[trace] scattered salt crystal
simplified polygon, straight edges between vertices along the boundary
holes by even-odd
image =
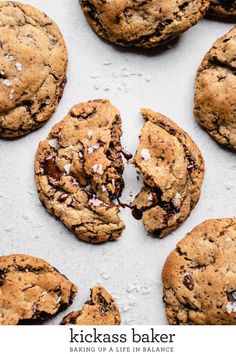
[[[107,280],[111,277],[110,276],[108,273],[104,272],[100,273],[100,275],[101,275],[103,279]]]
[[[17,70],[20,71],[22,70],[22,64],[18,62],[15,64]]]
[[[82,158],[83,158],[83,156],[82,152],[79,151],[78,154],[79,157]]]
[[[143,149],[141,152],[141,157],[146,161],[150,160],[151,158],[151,157],[150,153],[148,149]]]
[[[129,302],[128,300],[129,304],[129,305],[133,306],[137,304],[137,300],[132,294],[128,294],[127,299],[128,297]]]
[[[145,284],[143,288],[142,289],[142,294],[147,294],[151,293],[152,288],[149,284]]]
[[[123,312],[127,312],[130,311],[130,306],[128,304],[124,304],[122,307]]]
[[[225,240],[225,242],[231,242],[233,240],[231,238],[227,237]]]
[[[64,171],[65,170],[67,174],[69,174],[71,165],[69,162],[68,165],[67,163],[64,167]]]
[[[131,284],[126,288],[126,292],[131,293],[137,289],[136,285],[132,284]]]
[[[94,172],[99,174],[102,175],[103,173],[103,171],[102,164],[96,164],[92,166],[92,168]]]
[[[112,63],[112,62],[108,60],[104,62],[103,61],[103,65],[107,66],[105,65],[111,65]]]
[[[1,75],[5,75],[5,73],[2,69],[0,72]]]
[[[233,185],[231,184],[225,184],[225,186],[227,190],[231,190],[233,187]]]
[[[100,147],[99,143],[95,143],[94,145],[88,148],[88,154],[91,154],[92,153]]]
[[[49,140],[49,145],[54,148],[56,148],[56,147],[58,143],[58,139],[57,138]]]

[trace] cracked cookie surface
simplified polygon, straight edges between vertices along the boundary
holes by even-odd
[[[236,73],[236,27],[235,27],[225,35],[216,41],[210,51],[207,53],[200,66],[197,73],[195,89],[195,101],[194,114],[197,121],[217,142],[236,151]]]
[[[120,139],[122,134],[121,127],[121,120],[119,112],[108,100],[94,100],[74,106],[63,120],[53,127],[47,139],[40,143],[35,157],[35,179],[40,199],[49,213],[53,214],[82,240],[93,243],[98,243],[117,239],[125,226],[119,217],[119,207],[112,201],[121,195],[124,184],[122,176],[124,167],[121,154],[122,150]]]
[[[210,12],[220,17],[226,17],[235,18],[236,16],[236,1],[234,0],[211,0],[210,3],[210,9],[209,7]]]
[[[0,138],[14,138],[22,136],[41,127],[53,114],[62,95],[64,86],[66,81],[67,57],[67,50],[62,36],[57,26],[50,18],[40,11],[33,7],[16,2],[1,1],[0,4],[0,36],[1,40],[0,53]]]
[[[178,324],[185,325],[189,324],[208,325],[236,325],[236,263],[235,259],[236,249],[236,218],[228,219],[214,219],[206,221],[196,227],[182,240],[177,244],[176,248],[168,257],[163,270],[163,283],[164,295],[163,299],[166,307],[166,313],[169,323],[173,325]]]
[[[101,286],[97,286],[91,289],[91,300],[85,303],[81,311],[74,311],[70,313],[64,317],[61,323],[63,325],[119,325],[121,321],[120,316],[119,310],[114,300],[110,294]]]
[[[0,256],[0,325],[15,325],[25,323],[30,323],[36,321],[42,321],[48,319],[67,307],[72,303],[73,299],[77,292],[77,287],[73,284],[63,275],[48,263],[38,258],[27,255],[16,254],[16,255]]]
[[[200,151],[188,134],[168,118],[160,114],[147,109],[142,109],[142,113],[146,122],[141,132],[140,139],[140,143],[134,158],[134,163],[143,175],[144,185],[132,204],[133,214],[137,219],[142,219],[143,223],[149,234],[155,237],[164,237],[183,223],[197,203],[200,196],[201,189],[204,173],[204,162]]]
[[[102,37],[107,40],[122,46],[155,47],[164,42],[174,38],[198,22],[204,15],[208,8],[209,4],[209,0],[150,0],[146,1],[138,0],[107,0],[103,1],[99,0],[80,0],[81,6],[89,23],[95,32]]]

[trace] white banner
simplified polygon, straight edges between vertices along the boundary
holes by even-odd
[[[44,354],[91,353],[165,353],[188,354],[228,354],[235,353],[235,338],[236,328],[233,326],[111,326],[107,327],[57,326],[2,326],[0,330],[1,353],[6,354]]]

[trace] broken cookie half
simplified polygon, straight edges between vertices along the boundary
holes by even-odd
[[[132,208],[133,216],[142,220],[149,234],[161,238],[167,235],[181,225],[188,216],[199,200],[204,173],[204,163],[203,158],[199,149],[186,132],[185,132],[176,124],[165,116],[147,109],[142,109],[142,113],[146,122],[142,129],[140,137],[140,143],[134,158],[134,162],[143,175],[144,185],[132,204]]]
[[[120,316],[119,310],[115,302],[112,297],[102,286],[97,286],[91,289],[91,300],[85,303],[81,311],[74,311],[70,313],[64,317],[61,323],[63,325],[70,325],[74,324],[79,325],[119,325],[121,321]]]
[[[74,106],[63,120],[53,127],[47,139],[40,143],[35,157],[35,179],[40,199],[48,212],[54,215],[83,241],[94,243],[99,243],[119,238],[125,225],[119,217],[119,207],[112,201],[121,195],[124,184],[122,175],[124,167],[121,154],[122,150],[120,139],[122,134],[121,127],[121,120],[119,112],[108,100],[94,100]]]
[[[77,287],[57,270],[45,261],[35,257],[19,254],[13,254],[15,255],[3,256],[0,257],[0,325],[32,324],[37,321],[37,323],[45,320],[55,315],[69,306],[72,302],[77,292]]]

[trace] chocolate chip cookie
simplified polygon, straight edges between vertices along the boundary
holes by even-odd
[[[50,18],[40,11],[30,6],[16,2],[0,1],[0,36],[1,40],[0,53],[0,138],[14,138],[19,137],[39,128],[51,117],[55,110],[62,95],[66,80],[67,58],[67,50],[62,35],[57,26]]]
[[[134,162],[143,175],[144,185],[132,204],[133,214],[137,219],[142,219],[143,223],[149,234],[161,238],[167,235],[183,223],[197,203],[200,196],[201,189],[204,173],[204,163],[202,155],[198,148],[186,132],[185,132],[171,120],[160,114],[147,109],[142,109],[142,113],[146,122],[141,132],[140,143],[134,158]]]
[[[235,18],[236,16],[236,1],[234,0],[210,0],[210,9],[209,7],[210,13],[220,17]]]
[[[194,114],[197,121],[217,142],[236,151],[236,78],[235,74],[236,66],[236,27],[235,27],[221,38],[216,41],[210,51],[207,53],[200,66],[197,73],[195,89],[195,101]]]
[[[168,0],[152,0],[148,1],[134,0],[107,0],[103,1],[97,0],[80,0],[80,3],[86,17],[93,30],[104,39],[122,46],[153,47],[170,40],[174,38],[198,22],[203,17],[207,10],[209,5],[209,0]]]
[[[236,325],[236,262],[235,258],[236,250],[236,218],[226,219],[214,219],[206,221],[196,227],[181,241],[177,244],[176,248],[168,257],[163,270],[164,301],[166,306],[166,314],[170,324],[229,325]]]
[[[16,255],[0,256],[0,325],[14,325],[46,320],[69,306],[77,292],[77,287],[73,284],[63,275],[57,270],[45,261],[28,255],[14,254]]]
[[[63,325],[74,325],[72,324],[79,325],[118,325],[121,323],[119,310],[111,295],[101,286],[97,286],[91,289],[91,300],[85,303],[81,311],[74,311],[70,313],[64,317],[61,323]]]
[[[49,213],[53,214],[82,240],[93,243],[99,243],[116,239],[121,235],[124,225],[118,215],[119,211],[118,206],[112,201],[121,195],[124,184],[122,176],[124,167],[121,154],[122,148],[120,141],[121,133],[121,119],[118,110],[107,100],[94,100],[74,106],[62,121],[53,127],[47,139],[40,143],[35,157],[35,177],[40,199]]]

